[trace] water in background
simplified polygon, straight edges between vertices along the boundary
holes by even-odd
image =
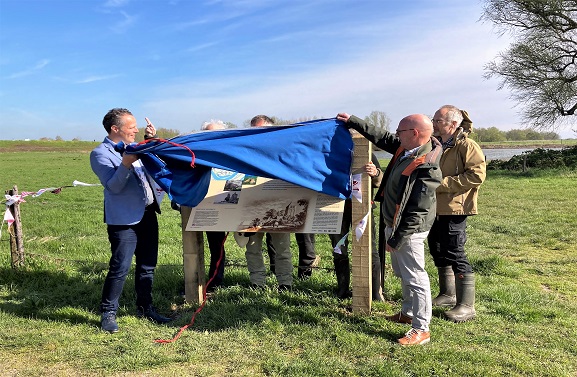
[[[523,152],[532,150],[536,148],[523,148],[519,149],[513,148],[511,149],[482,149],[486,157],[487,161],[492,160],[498,159],[503,160],[507,160],[516,155],[521,155]],[[375,151],[375,155],[380,159],[389,159],[393,156],[389,153],[384,151]],[[550,149],[556,150],[560,150],[563,148],[547,148]]]

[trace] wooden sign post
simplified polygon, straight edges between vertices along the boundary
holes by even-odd
[[[369,314],[371,310],[372,298],[372,256],[371,252],[372,246],[372,224],[373,220],[371,208],[372,195],[371,183],[371,179],[369,175],[364,173],[364,166],[371,160],[372,148],[372,144],[360,134],[353,132],[352,134],[355,145],[352,170],[353,174],[363,173],[361,176],[361,187],[362,203],[352,197],[352,217],[351,238],[350,242],[351,248],[352,270],[352,290],[353,294],[352,303],[352,308],[354,313]],[[366,225],[364,233],[357,242],[355,232],[355,227],[366,217]]]
[[[191,211],[191,207],[181,206],[182,239],[183,245],[184,278],[185,284],[185,301],[188,303],[199,303],[203,301],[203,293],[206,283],[206,279],[204,259],[204,248],[203,233],[195,231],[186,231],[186,227]]]

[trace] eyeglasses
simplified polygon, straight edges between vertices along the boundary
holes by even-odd
[[[438,123],[447,122],[446,120],[440,119],[431,119],[431,120],[433,124]]]
[[[398,137],[400,134],[402,132],[416,130],[412,128],[411,129],[399,130],[397,129],[395,133],[396,136]]]

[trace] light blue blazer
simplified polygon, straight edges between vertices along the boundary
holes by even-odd
[[[122,158],[120,154],[114,150],[114,143],[109,139],[105,137],[104,141],[93,150],[90,155],[90,162],[92,169],[99,179],[104,188],[104,223],[111,225],[130,225],[138,223],[143,217],[146,205],[146,199],[144,191],[142,187],[142,183],[132,168],[130,170],[121,164]]]

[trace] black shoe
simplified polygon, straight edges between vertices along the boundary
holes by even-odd
[[[305,280],[309,279],[312,275],[312,268],[308,268],[302,269],[299,268],[297,276],[298,279]]]
[[[153,306],[150,306],[146,309],[139,307],[137,309],[137,314],[136,312],[137,317],[141,318],[145,318],[149,320],[158,324],[162,324],[170,322],[173,319],[166,317],[165,317],[159,314]]]
[[[214,280],[209,284],[207,286],[207,292],[214,292],[217,288],[221,288],[224,287],[224,284],[221,279],[219,282],[218,280]]]
[[[104,331],[111,333],[115,333],[119,331],[119,329],[116,320],[116,313],[112,312],[106,312],[101,314],[101,329]]]
[[[288,291],[292,290],[292,286],[290,285],[286,285],[282,284],[278,286],[278,290],[279,292]]]
[[[264,290],[265,288],[265,286],[264,285],[260,285],[253,283],[252,282],[249,286],[250,289],[255,290]]]
[[[352,297],[352,291],[347,289],[345,290],[338,290],[336,293],[337,298],[342,300],[347,299]]]

